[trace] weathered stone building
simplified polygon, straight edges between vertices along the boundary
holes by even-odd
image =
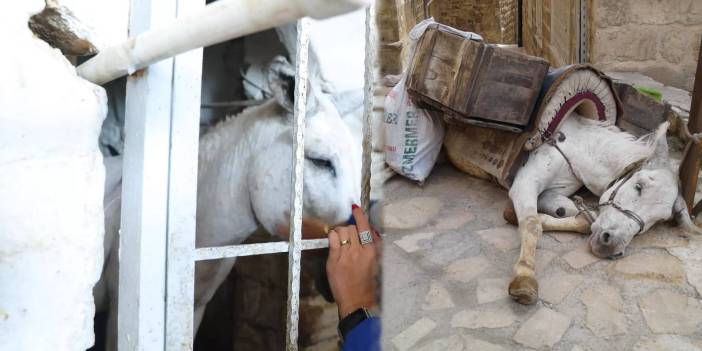
[[[439,22],[464,30],[476,32],[492,43],[514,44],[519,42],[519,28],[521,23],[521,44],[527,53],[546,58],[556,67],[569,63],[588,62],[605,71],[622,71],[643,73],[664,84],[688,90],[692,89],[695,66],[702,30],[702,0],[524,0],[520,2],[516,0],[487,1],[483,0],[434,0],[426,1],[429,5],[426,12]],[[425,0],[380,0],[378,22],[381,46],[381,71],[386,74],[398,74],[408,59],[406,33],[425,16]]]
[[[398,74],[407,62],[408,56],[406,52],[408,40],[407,34],[412,27],[424,19],[431,16],[437,21],[465,31],[472,31],[480,34],[490,43],[515,44],[517,41],[516,23],[517,13],[517,0],[470,0],[458,1],[436,0],[431,1],[417,0],[378,0],[377,5],[378,16],[377,18],[381,59],[379,63],[383,74]]]
[[[647,0],[643,1],[623,0],[567,0],[563,1],[525,0],[523,4],[523,43],[527,53],[545,57],[555,66],[577,62],[579,50],[582,62],[588,62],[605,71],[622,71],[643,73],[662,83],[691,91],[702,30],[702,2],[693,0]]]
[[[696,64],[702,33],[702,0],[647,0],[643,1],[621,0],[595,0],[593,9],[591,30],[593,37],[591,44],[591,62],[606,70],[627,71],[643,73],[665,84],[688,90],[692,90]]]

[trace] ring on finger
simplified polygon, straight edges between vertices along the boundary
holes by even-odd
[[[350,240],[348,239],[344,239],[346,240],[342,240],[340,244],[341,244],[341,246],[345,245],[350,244]]]
[[[373,239],[371,234],[370,231],[366,230],[358,234],[361,245],[364,245],[369,244],[373,242]]]

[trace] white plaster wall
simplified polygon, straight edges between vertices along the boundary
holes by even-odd
[[[33,36],[27,26],[28,15],[42,10],[43,0],[21,0],[4,7],[0,12],[0,45],[3,49],[0,58],[3,76],[0,82],[0,351],[84,350],[93,344],[92,322],[94,311],[92,288],[99,278],[103,259],[103,221],[102,206],[104,170],[97,142],[101,124],[106,112],[106,97],[103,89],[76,77],[74,69],[61,53]]]
[[[323,77],[332,82],[338,92],[350,90],[363,89],[364,84],[365,56],[365,8],[350,13],[323,20],[313,20],[310,32],[310,42],[316,52]]]

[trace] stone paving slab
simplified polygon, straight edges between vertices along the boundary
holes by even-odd
[[[383,215],[383,227],[391,229],[408,229],[420,227],[424,225],[437,215],[442,206],[441,200],[431,197],[414,197],[403,201],[394,202],[383,207],[382,211]]]
[[[600,337],[606,337],[624,334],[627,329],[627,320],[623,308],[623,300],[617,289],[611,286],[605,285],[599,285],[585,290],[579,298],[587,306],[587,317],[586,315],[587,326],[594,334]]]
[[[692,239],[687,247],[682,247],[668,248],[668,252],[670,253],[682,261],[685,269],[688,282],[697,289],[698,294],[702,295],[702,237],[697,236]]]
[[[651,294],[642,298],[639,304],[647,324],[652,331],[656,333],[673,333],[683,335],[689,335],[702,330],[702,303],[697,299],[675,292],[668,290],[660,289]]]
[[[702,351],[702,341],[676,335],[659,335],[654,337],[645,339],[636,344],[633,351],[669,351],[673,350],[698,351]]]
[[[431,245],[431,240],[437,233],[417,233],[405,236],[401,239],[394,242],[397,245],[405,251],[405,252],[410,253],[414,252],[422,248],[422,244]]]
[[[479,255],[479,256],[460,259],[447,266],[445,270],[447,279],[454,280],[466,283],[481,274],[491,266],[490,261],[483,255]]]
[[[511,225],[506,225],[478,231],[475,233],[484,241],[491,244],[498,249],[504,252],[520,247],[520,241],[518,232],[516,227]]]
[[[449,210],[444,211],[440,217],[440,220],[437,221],[429,228],[434,231],[443,232],[457,229],[462,227],[469,222],[476,219],[475,214],[470,211],[466,209],[460,208],[447,209]]]
[[[418,342],[422,338],[427,335],[436,327],[436,323],[432,320],[423,316],[422,318],[413,324],[408,328],[394,338],[393,339],[393,343],[398,350],[408,350]]]
[[[516,321],[516,316],[510,308],[498,307],[497,308],[481,309],[474,308],[459,312],[452,317],[451,322],[451,328],[466,328],[470,329],[487,328],[501,328],[509,326]]]
[[[600,260],[600,259],[592,254],[587,243],[583,243],[573,250],[564,255],[563,258],[571,267],[575,269],[579,269],[591,264]]]
[[[554,274],[546,277],[539,282],[540,287],[539,296],[543,301],[553,304],[558,304],[570,294],[583,280],[583,276],[575,274]]]
[[[422,305],[422,309],[429,311],[445,309],[455,307],[450,294],[440,281],[432,280],[429,290],[425,298],[424,304]]]
[[[533,348],[551,347],[558,342],[569,327],[571,323],[571,318],[564,314],[555,311],[548,308],[542,307],[530,318],[523,324],[514,336],[514,340],[520,344]]]
[[[386,186],[386,197],[392,225],[386,232],[383,269],[383,344],[385,350],[485,350],[489,351],[522,350],[593,351],[702,350],[702,236],[687,237],[672,225],[664,223],[635,238],[623,258],[616,260],[599,259],[590,253],[586,235],[564,233],[544,233],[537,246],[536,273],[540,288],[540,301],[530,306],[519,305],[507,296],[507,287],[511,279],[511,269],[519,254],[519,240],[516,229],[502,220],[502,209],[508,200],[505,190],[490,183],[472,178],[457,171],[447,164],[440,164],[422,187],[400,178],[392,179]],[[422,205],[418,199],[428,200],[430,204]]]
[[[419,351],[471,351],[475,350],[484,351],[507,351],[508,349],[498,345],[473,337],[470,335],[463,335],[455,334],[449,337],[434,340],[417,349]]]
[[[609,268],[610,272],[625,279],[630,279],[641,280],[645,279],[669,283],[682,284],[685,280],[685,272],[680,260],[664,252],[656,253],[642,252],[629,255],[611,264]]]
[[[584,236],[585,235],[572,233],[564,232],[546,232],[544,233],[548,235],[556,240],[561,243],[566,243],[571,242],[580,238]]]
[[[510,298],[506,288],[508,286],[511,279],[510,277],[505,277],[501,278],[485,278],[478,280],[476,291],[478,305],[502,300],[506,300]]]

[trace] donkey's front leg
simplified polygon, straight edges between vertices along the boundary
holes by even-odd
[[[534,304],[538,299],[538,284],[535,278],[535,259],[537,242],[542,233],[542,226],[537,213],[538,187],[534,182],[518,176],[514,183],[510,189],[509,194],[513,204],[518,223],[521,240],[521,247],[520,256],[514,267],[514,277],[509,286],[509,294],[518,302],[524,304]]]

